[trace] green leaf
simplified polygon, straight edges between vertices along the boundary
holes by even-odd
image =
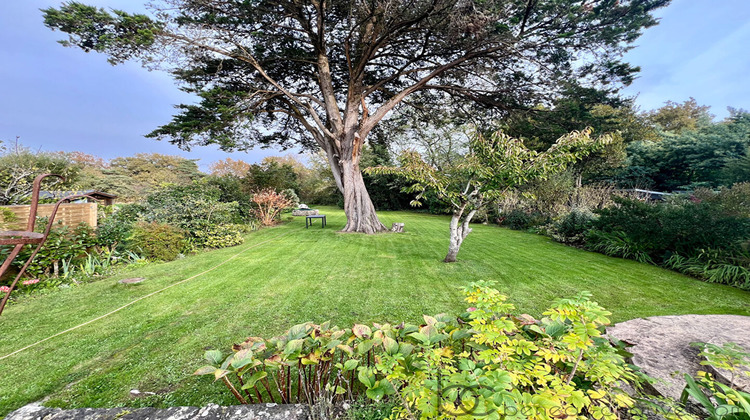
[[[205,352],[204,357],[208,362],[213,364],[215,365],[219,365],[222,363],[223,359],[223,355],[221,351],[217,350],[209,350]]]
[[[343,368],[344,371],[349,371],[355,369],[358,365],[360,360],[356,359],[350,359],[345,362]]]
[[[565,324],[558,321],[554,321],[549,323],[544,326],[544,332],[548,335],[552,337],[557,338],[561,337],[565,332],[567,328]]]
[[[451,338],[454,340],[458,341],[462,340],[471,336],[471,334],[468,330],[462,329],[456,329],[458,330],[454,330],[451,334]]]
[[[684,377],[686,381],[687,385],[684,389],[681,399],[685,402],[687,401],[687,395],[691,396],[705,408],[711,415],[715,415],[715,408],[712,402],[708,399],[699,386],[691,376],[685,373]]]
[[[459,362],[459,369],[465,371],[473,371],[476,367],[476,363],[473,361],[469,359],[461,359]]]
[[[231,362],[231,366],[235,369],[240,369],[245,366],[246,366],[254,361],[251,350],[249,349],[243,349],[236,353],[235,353],[233,358]]]
[[[398,353],[404,356],[407,356],[411,354],[414,348],[415,347],[411,344],[404,342],[400,343],[400,344]]]
[[[295,340],[303,338],[308,335],[308,331],[312,329],[308,324],[299,324],[294,326],[289,330],[288,335],[289,340]]]
[[[399,347],[399,343],[391,337],[385,336],[383,339],[383,346],[385,350],[388,355],[393,355],[397,353],[398,353]]]
[[[365,354],[373,347],[374,343],[373,340],[366,340],[359,343],[356,348],[358,354],[363,355],[361,354]]]
[[[292,340],[287,343],[284,350],[284,354],[289,355],[296,353],[301,351],[304,343],[304,339],[294,339],[296,340]]]
[[[255,387],[256,383],[261,380],[267,377],[268,373],[265,371],[258,371],[254,373],[253,374],[253,375],[246,379],[245,378],[245,383],[242,387],[242,389],[249,389]]]
[[[529,325],[527,328],[528,330],[544,336],[548,335],[537,325]]]
[[[193,375],[203,375],[212,374],[216,371],[216,367],[212,366],[203,366],[194,372]]]
[[[586,404],[586,398],[584,393],[580,390],[571,391],[571,395],[567,398],[568,402],[574,406],[574,407],[580,411]]]
[[[444,334],[437,334],[429,338],[429,342],[430,344],[434,344],[444,340],[448,338],[448,336]]]
[[[385,389],[381,386],[377,386],[375,387],[366,389],[366,393],[367,397],[376,401],[378,401],[384,397],[385,393]]]
[[[361,383],[365,385],[368,389],[374,387],[376,380],[375,376],[370,369],[366,368],[360,368],[358,374],[358,378]]]

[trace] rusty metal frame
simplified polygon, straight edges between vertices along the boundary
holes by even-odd
[[[1,315],[11,294],[20,279],[25,273],[31,263],[47,240],[52,227],[60,205],[66,202],[82,198],[94,198],[87,194],[73,195],[65,197],[56,202],[50,215],[45,229],[43,233],[34,232],[35,227],[42,181],[48,177],[56,177],[63,181],[66,179],[58,174],[43,174],[36,177],[33,184],[32,192],[32,196],[27,226],[25,231],[0,231],[0,245],[14,245],[13,249],[0,267],[0,278],[4,275],[25,245],[37,245],[29,258],[18,273],[10,286],[10,290],[5,294],[0,305],[0,315]]]

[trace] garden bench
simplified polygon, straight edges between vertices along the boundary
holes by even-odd
[[[316,215],[307,215],[306,218],[306,228],[310,228],[308,227],[313,225],[313,221],[312,219],[321,219],[321,228],[324,228],[326,225],[326,217],[327,216],[318,214]]]

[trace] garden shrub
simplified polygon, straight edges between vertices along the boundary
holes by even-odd
[[[692,255],[702,249],[710,249],[732,251],[738,249],[742,242],[750,239],[750,219],[725,214],[716,206],[709,203],[686,201],[675,203],[653,204],[622,198],[616,198],[617,206],[597,211],[598,217],[594,222],[594,229],[609,234],[619,232],[645,252],[655,261],[661,263],[674,253],[682,255]]]
[[[731,372],[729,383],[723,383],[716,380],[712,374],[706,371],[698,371],[694,378],[687,374],[684,374],[686,385],[680,398],[682,405],[686,405],[690,398],[699,404],[707,415],[708,420],[750,420],[750,393],[739,390],[734,381],[743,376],[750,379],[750,354],[736,344],[731,342],[720,345],[705,343],[691,343],[700,349],[699,357],[706,359],[700,364],[709,366],[715,370],[719,369]]]
[[[343,400],[353,401],[363,395],[377,402],[394,400],[392,418],[511,418],[547,419],[564,415],[579,418],[614,419],[634,405],[634,400],[620,388],[625,384],[637,382],[637,377],[618,350],[603,337],[603,327],[609,323],[609,312],[590,300],[590,294],[583,293],[576,298],[559,300],[539,320],[517,312],[498,291],[481,282],[465,288],[466,300],[472,307],[459,317],[445,315],[425,316],[423,325],[355,324],[352,328],[340,329],[327,323],[320,325],[309,323],[294,326],[283,335],[269,339],[252,337],[234,346],[229,357],[217,350],[208,350],[205,355],[210,364],[196,370],[195,375],[210,375],[221,380],[240,403],[270,402],[283,403],[306,403],[313,407],[328,406]]]
[[[193,236],[194,240],[194,245],[203,248],[207,248],[216,249],[234,246],[244,243],[244,238],[242,235],[244,230],[242,225],[228,224],[223,225],[214,225],[200,231],[194,232]]]
[[[175,260],[186,248],[188,244],[186,240],[186,232],[183,230],[165,223],[149,222],[139,222],[135,226],[129,240],[133,249],[138,251],[144,257],[155,260],[170,261]]]
[[[294,189],[286,189],[282,191],[281,190],[281,194],[287,198],[290,202],[289,208],[294,209],[294,208],[298,208],[300,203],[300,200]]]
[[[653,204],[622,198],[616,198],[617,206],[597,211],[599,217],[593,221],[593,226],[586,238],[586,248],[610,255],[658,264],[705,280],[727,284],[746,289],[750,286],[750,257],[747,252],[747,246],[750,239],[750,219],[737,214],[736,197],[728,194],[723,197],[732,197],[722,204],[722,197],[711,196],[709,200],[676,198],[664,203]]]
[[[573,245],[582,245],[585,241],[588,231],[592,228],[595,215],[590,211],[579,209],[574,209],[550,225],[547,230],[548,235],[558,242]]]
[[[697,189],[694,193],[695,197],[702,201],[717,205],[725,214],[741,217],[750,218],[750,182],[738,183],[729,188],[722,188],[717,192],[705,188]]]
[[[602,253],[606,255],[628,259],[632,259],[642,263],[654,263],[649,253],[644,244],[633,239],[624,232],[621,231],[607,232],[592,230],[587,233],[586,244],[588,249]]]
[[[64,264],[76,264],[86,256],[86,252],[96,246],[96,238],[94,230],[88,224],[82,223],[74,228],[67,227],[57,223],[51,229],[47,240],[26,271],[27,275],[32,278],[47,276],[57,277],[60,273]],[[36,245],[26,245],[12,264],[16,267],[21,268],[36,247]],[[39,217],[37,221],[35,231],[43,232],[47,224],[47,217]],[[4,258],[13,247],[5,246],[0,251],[0,258]]]
[[[125,204],[117,206],[111,214],[101,217],[96,230],[97,242],[98,245],[107,249],[112,252],[119,251],[123,251],[127,249],[127,240],[131,233],[135,224],[144,210],[144,207],[138,204]]]
[[[189,185],[172,185],[148,196],[144,202],[144,208],[141,216],[145,221],[152,222],[165,223],[179,228],[183,230],[190,244],[194,247],[218,248],[240,244],[243,240],[235,227],[230,227],[234,221],[241,219],[237,215],[240,205],[236,202],[225,203],[220,201],[222,193],[218,188],[203,182],[195,182]]]
[[[12,230],[13,225],[18,221],[18,217],[13,212],[6,208],[0,208],[0,230]]]
[[[236,211],[233,215],[232,223],[240,224],[250,222],[251,220],[251,212],[252,204],[250,200],[250,196],[245,190],[240,178],[232,175],[227,175],[223,176],[210,176],[206,178],[204,182],[209,186],[219,190],[218,201],[225,203],[237,202],[237,207]]]
[[[144,208],[141,216],[147,221],[152,222],[166,223],[180,228],[191,234],[211,226],[232,223],[235,219],[234,215],[238,209],[238,204],[234,202],[230,203],[224,203],[219,201],[221,193],[218,189],[204,183],[196,182],[189,185],[171,185],[159,191],[148,196],[143,202]]]
[[[500,224],[515,230],[528,230],[535,227],[544,225],[549,222],[549,218],[543,214],[535,211],[531,212],[516,208],[500,215]]]
[[[750,290],[750,256],[745,252],[734,255],[725,252],[713,250],[701,250],[698,253],[690,257],[685,257],[678,254],[674,254],[665,262],[665,266],[671,269],[712,282],[725,284],[745,290]]]

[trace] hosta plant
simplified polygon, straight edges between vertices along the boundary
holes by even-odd
[[[299,324],[280,336],[269,339],[252,337],[233,347],[232,353],[227,356],[216,350],[205,352],[209,364],[194,372],[199,375],[210,375],[223,382],[241,403],[264,402],[322,404],[329,406],[344,400],[352,401],[363,395],[375,401],[387,399],[396,402],[391,418],[447,419],[451,418],[526,419],[580,418],[615,419],[635,401],[621,389],[622,384],[636,382],[637,376],[625,362],[623,356],[602,336],[603,326],[609,323],[609,313],[591,300],[586,292],[572,299],[560,300],[539,319],[517,312],[504,295],[482,282],[466,287],[466,301],[472,306],[460,317],[444,315],[424,316],[422,325],[360,324],[344,329],[325,324]]]

